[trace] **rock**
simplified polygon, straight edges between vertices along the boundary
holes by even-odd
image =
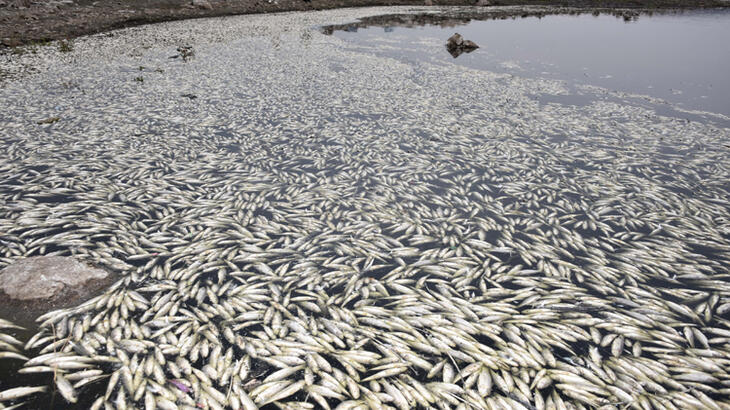
[[[468,53],[480,47],[477,44],[470,40],[464,40],[462,36],[458,33],[456,33],[447,40],[446,47],[449,53],[455,58],[465,52]]]
[[[456,33],[450,37],[447,41],[447,47],[451,48],[455,48],[460,47],[463,43],[463,37],[458,33]]]
[[[464,40],[461,46],[462,48],[467,49],[475,49],[480,47],[477,44],[470,40]]]
[[[87,293],[90,285],[108,280],[110,275],[107,271],[97,268],[93,268],[70,257],[54,256],[40,256],[22,259],[0,270],[0,291],[4,292],[7,297],[19,301],[37,301],[41,302],[57,300],[62,297],[71,296],[79,297]]]
[[[200,9],[208,10],[212,10],[213,8],[211,4],[208,0],[192,0],[192,5]]]

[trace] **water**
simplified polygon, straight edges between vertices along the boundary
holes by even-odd
[[[630,21],[608,15],[555,15],[501,20],[473,21],[463,26],[449,27],[372,27],[349,31],[336,31],[335,35],[359,46],[386,48],[378,53],[409,59],[449,62],[474,68],[529,77],[543,77],[564,80],[573,86],[592,85],[623,92],[652,96],[687,110],[698,110],[730,115],[730,42],[730,10],[702,10],[640,17]],[[434,48],[433,44],[443,44],[456,31],[481,46],[476,51],[453,58],[445,49]]]
[[[729,379],[726,362],[705,383],[688,380],[685,369],[730,353],[723,335],[730,329],[730,228],[727,217],[730,206],[730,129],[656,114],[657,110],[623,103],[625,97],[578,85],[567,87],[560,81],[469,69],[460,64],[488,48],[452,60],[439,37],[427,37],[409,50],[392,37],[374,47],[319,34],[311,27],[404,9],[356,9],[195,20],[127,29],[112,37],[77,39],[72,53],[57,55],[53,48],[0,67],[35,61],[39,73],[0,86],[0,100],[7,109],[0,125],[0,267],[26,255],[56,251],[120,271],[124,279],[89,306],[67,310],[42,328],[62,343],[41,342],[28,356],[38,357],[42,349],[90,356],[70,341],[86,342],[99,355],[120,360],[90,364],[107,376],[79,390],[78,408],[86,408],[109,389],[112,401],[143,409],[138,392],[158,396],[161,390],[145,379],[178,393],[191,407],[206,407],[203,395],[183,393],[169,379],[199,384],[197,374],[176,374],[183,358],[197,371],[235,374],[232,380],[210,380],[223,397],[236,385],[249,392],[281,367],[272,359],[304,364],[319,384],[351,377],[361,397],[376,397],[366,379],[379,373],[395,351],[407,366],[377,383],[413,383],[435,390],[473,363],[492,362],[500,371],[481,369],[479,377],[509,377],[533,387],[555,367],[576,377],[588,371],[601,400],[590,407],[630,405],[606,389],[609,372],[639,391],[648,378],[631,373],[637,365],[660,372],[666,400],[681,409],[700,391],[722,406],[729,400],[715,380]],[[523,394],[517,388],[478,393],[508,403],[516,397],[529,407],[548,396],[578,404],[574,393],[592,381],[555,384]],[[53,385],[50,371],[30,380],[17,375],[18,363],[0,360],[0,387]],[[62,398],[39,394],[27,408],[69,408]],[[193,44],[196,56],[186,61],[168,58],[183,44]],[[319,406],[304,387],[281,402],[304,401]],[[598,353],[606,372],[586,366]],[[124,368],[136,376],[115,380],[110,375]],[[250,359],[247,375],[229,367]],[[454,397],[437,393],[429,408]],[[307,367],[316,353],[327,366]],[[38,120],[57,116],[60,121],[38,125]],[[297,384],[305,369],[286,378]],[[468,375],[451,383],[466,387]]]

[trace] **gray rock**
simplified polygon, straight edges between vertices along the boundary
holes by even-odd
[[[461,46],[462,48],[467,49],[475,49],[480,47],[477,44],[470,40],[464,40]]]
[[[192,5],[195,7],[202,9],[208,10],[212,10],[213,8],[211,4],[208,0],[192,0]]]
[[[22,301],[48,301],[56,299],[66,294],[79,295],[86,293],[86,286],[91,283],[106,280],[110,275],[104,270],[91,267],[70,257],[52,256],[39,256],[20,260],[8,266],[0,271],[0,291],[4,292],[11,299]]]
[[[458,33],[454,33],[447,41],[446,47],[448,52],[455,58],[465,52],[468,53],[480,47],[477,44],[470,40],[464,40],[462,36]]]
[[[447,47],[451,48],[455,48],[460,47],[463,43],[463,37],[458,33],[456,33],[450,37],[447,41]]]

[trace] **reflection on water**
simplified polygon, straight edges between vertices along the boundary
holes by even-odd
[[[477,52],[462,56],[453,62],[470,67],[530,77],[545,77],[565,80],[575,84],[590,84],[614,90],[648,95],[674,103],[685,109],[701,110],[730,115],[730,47],[730,10],[710,10],[666,14],[627,19],[604,15],[556,15],[509,20],[472,21],[455,29],[481,46]],[[444,44],[454,28],[426,26],[422,27],[367,27],[354,32],[334,31],[335,35],[363,47],[387,46],[381,53],[410,59],[452,61],[448,53],[435,51],[435,44]]]

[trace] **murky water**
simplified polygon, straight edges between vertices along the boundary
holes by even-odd
[[[642,16],[630,21],[608,15],[555,15],[501,20],[473,21],[464,26],[446,27],[370,27],[352,31],[336,31],[334,35],[380,54],[416,60],[451,62],[469,67],[529,77],[544,77],[565,80],[571,85],[589,84],[623,92],[652,96],[689,110],[699,110],[730,115],[730,39],[730,10],[706,10]],[[434,43],[443,44],[456,31],[481,46],[476,51],[453,58],[447,51],[432,47]],[[677,116],[687,115],[674,112]]]
[[[306,400],[306,408],[362,404],[370,408],[456,406],[517,408],[629,406],[640,402],[655,407],[700,408],[697,404],[728,405],[727,386],[730,351],[730,308],[730,130],[705,121],[686,121],[658,114],[654,101],[622,95],[540,76],[516,76],[457,65],[483,50],[452,60],[440,38],[424,39],[405,59],[401,43],[358,44],[318,33],[313,27],[405,10],[386,8],[194,20],[138,28],[77,40],[70,54],[45,49],[16,61],[0,60],[0,68],[32,63],[37,73],[0,87],[0,99],[7,109],[0,126],[0,267],[27,256],[54,253],[74,256],[120,272],[124,278],[88,303],[49,313],[25,351],[28,335],[2,328],[9,346],[31,358],[20,377],[18,359],[0,360],[0,391],[15,386],[60,386],[58,374],[76,385],[77,407],[162,408],[237,408],[245,398],[266,409]],[[67,398],[31,394],[27,408],[73,408]],[[182,44],[195,49],[194,59],[170,58]]]

